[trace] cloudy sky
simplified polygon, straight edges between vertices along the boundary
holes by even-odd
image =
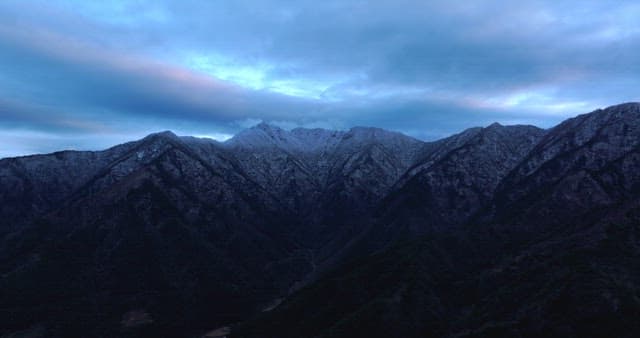
[[[616,103],[640,100],[640,3],[636,1],[450,1],[385,0],[371,1],[245,1],[241,0],[217,1],[45,1],[1,0],[0,5],[0,157],[67,149],[99,149],[161,130],[223,139],[262,120],[288,128],[298,126],[344,129],[357,125],[374,126],[400,131],[427,141],[468,128],[497,121],[506,124],[533,124],[547,128],[568,117]]]

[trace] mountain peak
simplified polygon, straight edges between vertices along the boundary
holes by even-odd
[[[472,129],[429,144],[398,133],[377,128],[355,127],[347,131],[298,128],[288,131],[264,122],[245,130],[221,146],[165,131],[100,152],[70,152],[0,161],[0,271],[1,297],[13,316],[0,316],[2,334],[17,335],[34,326],[41,336],[68,336],[78,332],[91,336],[112,336],[128,332],[145,336],[160,331],[166,336],[190,336],[252,317],[275,299],[287,299],[285,304],[259,314],[258,320],[232,326],[236,336],[282,336],[281,318],[287,319],[286,337],[327,336],[338,331],[343,336],[452,336],[464,333],[512,336],[567,335],[582,336],[596,330],[619,336],[639,336],[635,321],[640,302],[619,303],[638,291],[627,286],[640,285],[640,274],[633,258],[640,255],[636,237],[640,199],[640,104],[632,103],[604,109],[573,119],[549,131],[526,125],[504,126],[498,123]],[[144,327],[123,328],[129,317],[143,317]],[[603,326],[592,326],[593,304],[599,305],[594,314],[605,319]],[[40,287],[43,283],[73,290],[61,299],[58,288]],[[189,306],[189,311],[171,316],[176,307]],[[460,285],[469,290],[462,297],[452,285]],[[360,261],[355,272],[347,262]]]
[[[270,124],[266,122],[263,121],[250,128],[251,129],[257,129],[265,131],[284,131],[283,129],[277,126]]]
[[[179,138],[176,134],[169,130],[165,130],[165,131],[158,132],[150,134],[146,137],[144,137],[148,139],[155,138],[160,138],[177,139]]]
[[[291,133],[276,126],[271,125],[265,122],[261,122],[253,127],[243,130],[227,141],[224,144],[237,147],[250,148],[281,147],[291,142]]]

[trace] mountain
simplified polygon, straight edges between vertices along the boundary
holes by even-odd
[[[179,136],[167,131],[102,151],[90,152],[68,151],[0,160],[0,313],[0,334],[63,337],[108,336],[195,336],[232,323],[232,337],[275,337],[432,336],[436,337],[551,336],[636,336],[640,331],[636,323],[640,274],[637,226],[640,222],[640,104],[628,103],[578,116],[547,130],[529,126],[492,125],[470,129],[436,142],[425,142],[397,133],[376,128],[356,127],[346,131],[297,128],[289,131],[263,123],[245,130],[225,142]]]
[[[290,132],[262,123],[240,133],[225,143],[225,147],[231,150],[243,169],[256,179],[259,184],[277,194],[290,208],[299,210],[310,205],[335,201],[335,192],[341,191],[350,200],[343,202],[368,205],[380,199],[413,162],[415,155],[424,143],[418,140],[399,134],[375,128],[367,128],[357,127],[345,132],[316,129],[295,129]],[[370,177],[369,181],[364,181],[365,176]]]
[[[181,139],[168,132],[150,136],[129,146],[112,160],[112,150],[93,155],[105,165],[99,169],[77,174],[84,179],[75,190],[48,204],[36,220],[3,237],[1,266],[2,272],[0,302],[5,313],[0,328],[18,328],[32,323],[33,318],[40,318],[51,331],[48,335],[74,336],[118,335],[122,316],[132,311],[140,311],[150,318],[150,332],[179,333],[199,325],[234,320],[270,301],[280,288],[279,281],[298,277],[295,272],[307,266],[297,258],[297,246],[285,236],[287,221],[277,200],[245,175],[223,151],[211,152],[206,160],[200,157]],[[58,175],[59,156],[54,154],[35,158],[40,162],[52,162]],[[40,178],[40,168],[34,165],[35,171],[26,177]],[[37,182],[26,180],[25,186],[35,186]],[[11,159],[1,163],[12,167]],[[26,198],[31,198],[32,191],[26,190]],[[51,180],[59,184],[52,175]]]
[[[0,259],[0,308],[9,315],[0,320],[4,333],[33,327],[45,327],[48,336],[123,335],[145,335],[157,333],[180,336],[241,319],[267,306],[306,279],[315,268],[314,251],[322,245],[312,237],[330,226],[326,222],[332,192],[345,186],[367,197],[366,201],[353,191],[344,192],[342,201],[360,205],[362,214],[384,193],[379,186],[369,186],[363,182],[363,172],[377,174],[382,187],[388,187],[408,164],[408,158],[423,142],[398,134],[370,128],[356,128],[347,132],[297,129],[289,132],[262,124],[241,133],[226,143],[177,136],[170,132],[157,133],[140,140],[99,152],[65,152],[0,160],[0,199],[2,203]],[[146,318],[139,328],[123,319],[131,314]],[[402,163],[395,164],[395,156],[405,156]]]
[[[328,273],[311,285],[290,297],[277,308],[235,327],[233,337],[393,337],[634,337],[640,335],[640,327],[635,319],[639,310],[640,258],[640,200],[639,169],[640,105],[635,103],[610,107],[571,119],[547,131],[519,130],[512,135],[532,140],[510,150],[522,155],[518,161],[505,161],[498,151],[489,151],[476,158],[467,154],[448,170],[449,175],[437,176],[438,170],[421,180],[419,164],[409,179],[393,192],[373,232],[389,229],[381,235],[362,238],[369,246],[374,238],[386,238],[399,231],[420,233],[420,226],[432,229],[433,217],[445,224],[421,237],[404,236],[384,250],[360,257]],[[469,194],[465,187],[476,185],[472,212],[454,211],[457,217],[470,216],[456,225],[432,210],[434,206],[448,211],[453,208],[432,197],[433,185],[448,187],[448,182],[469,182],[451,189],[465,196],[454,195],[455,207]],[[488,148],[472,140],[491,128],[475,131],[456,144],[473,144],[476,154]],[[484,180],[482,163],[492,163],[501,158],[495,180]],[[471,177],[464,181],[466,168],[470,168]],[[437,161],[424,161],[429,169]]]
[[[314,270],[335,255],[355,233],[362,231],[362,219],[367,217],[374,206],[384,197],[399,178],[411,165],[425,143],[404,135],[375,128],[356,127],[344,132],[319,129],[295,129],[289,132],[263,123],[240,133],[223,145],[231,151],[242,169],[257,181],[259,185],[273,193],[295,216],[298,223],[303,225],[292,231],[298,242],[308,250],[311,265]]]
[[[493,208],[495,215],[490,216],[500,223],[521,227],[526,227],[527,220],[534,219],[550,228],[570,222],[586,225],[607,217],[613,217],[624,205],[636,203],[640,186],[636,172],[640,142],[640,108],[638,104],[623,104],[567,120],[551,130],[536,147],[500,185]]]
[[[376,231],[385,233],[386,237],[395,237],[394,233],[405,232],[407,238],[431,232],[448,231],[467,222],[469,218],[488,204],[492,199],[499,184],[529,152],[545,134],[544,130],[530,126],[502,126],[495,123],[487,127],[454,136],[452,141],[456,144],[444,154],[440,152],[442,146],[435,147],[411,168],[397,184],[393,192],[386,198],[382,223],[387,227]]]

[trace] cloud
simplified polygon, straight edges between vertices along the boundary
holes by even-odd
[[[193,135],[231,135],[247,125],[247,121],[267,121],[286,126],[322,126],[346,128],[356,125],[370,125],[402,131],[428,140],[492,121],[538,124],[547,127],[571,115],[615,103],[639,100],[636,90],[640,84],[640,5],[632,1],[619,1],[614,4],[597,1],[480,1],[452,3],[448,1],[278,1],[274,0],[221,2],[199,1],[18,1],[8,0],[0,3],[0,130],[3,135],[24,131],[57,137],[63,134],[70,143],[84,136],[83,147],[102,146],[98,139],[125,141],[135,134],[167,129]],[[4,150],[0,156],[16,153]]]
[[[80,118],[109,121],[113,119],[124,118],[160,120],[182,120],[196,122],[228,123],[255,116],[265,116],[269,118],[279,118],[305,110],[312,110],[313,102],[292,97],[252,90],[183,68],[146,59],[103,51],[89,44],[83,44],[49,32],[32,31],[27,33],[14,33],[7,38],[0,40],[0,47],[7,52],[0,55],[0,67],[13,81],[0,83],[4,92],[14,97],[22,97],[23,106],[41,106],[25,113],[26,108],[6,107],[4,114],[22,115],[22,120],[27,121],[29,114],[40,120],[47,120],[47,108],[50,115],[59,116],[60,112]],[[1,38],[9,34],[0,34]]]

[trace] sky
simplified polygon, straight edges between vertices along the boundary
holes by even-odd
[[[487,125],[495,121],[505,124],[531,124],[547,128],[567,118],[618,103],[640,100],[640,2],[575,0],[555,1],[431,1],[419,0],[335,1],[255,1],[167,1],[1,0],[0,5],[0,157],[48,152],[65,149],[97,150],[167,129],[176,133],[224,140],[241,130],[263,121],[285,128],[296,127],[346,129],[355,126],[373,126],[398,131],[425,140],[438,139],[470,127]]]

